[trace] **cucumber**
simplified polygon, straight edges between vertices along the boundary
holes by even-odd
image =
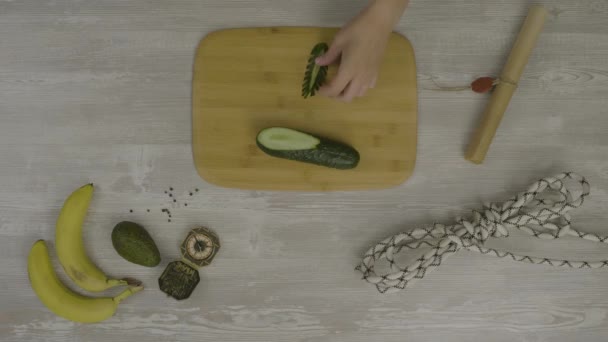
[[[314,96],[320,87],[324,82],[327,75],[328,66],[320,66],[315,63],[316,58],[324,54],[329,48],[327,44],[322,42],[315,45],[310,52],[305,71],[302,87],[302,95],[305,99],[310,96]]]
[[[284,127],[270,127],[264,129],[259,132],[256,139],[257,145],[262,151],[271,156],[286,159],[303,162],[336,169],[351,169],[356,167],[361,159],[358,151],[352,147],[343,143],[309,133],[296,130]]]

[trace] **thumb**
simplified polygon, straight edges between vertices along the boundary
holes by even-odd
[[[327,51],[321,56],[317,57],[315,61],[318,65],[325,66],[334,63],[340,55],[342,51],[342,44],[339,43],[334,41]]]

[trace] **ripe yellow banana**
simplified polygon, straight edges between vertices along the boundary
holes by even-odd
[[[87,184],[73,191],[65,201],[57,220],[56,225],[56,249],[60,263],[68,276],[80,287],[91,292],[100,292],[110,288],[122,285],[129,285],[130,279],[111,279],[91,261],[86,252],[84,247],[82,233],[83,224],[87,213],[92,196],[94,188],[93,184]]]
[[[51,261],[47,246],[44,240],[38,240],[33,244],[28,257],[28,273],[32,288],[44,305],[57,315],[69,320],[77,322],[88,323],[100,322],[113,316],[120,302],[133,294],[142,290],[143,286],[138,286],[130,287],[115,297],[88,297],[80,294],[73,291],[63,284],[56,274]]]

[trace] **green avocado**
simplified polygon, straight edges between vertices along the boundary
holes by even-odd
[[[112,242],[117,253],[129,262],[148,267],[153,267],[158,265],[161,260],[159,251],[154,241],[147,231],[140,225],[135,222],[124,221],[117,224],[114,228],[112,234]]]

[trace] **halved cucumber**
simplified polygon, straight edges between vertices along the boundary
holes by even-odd
[[[360,158],[358,151],[352,147],[339,142],[305,132],[283,127],[269,127],[259,132],[256,141],[259,148],[268,155],[280,158],[304,162],[337,169],[352,169],[358,165]]]

